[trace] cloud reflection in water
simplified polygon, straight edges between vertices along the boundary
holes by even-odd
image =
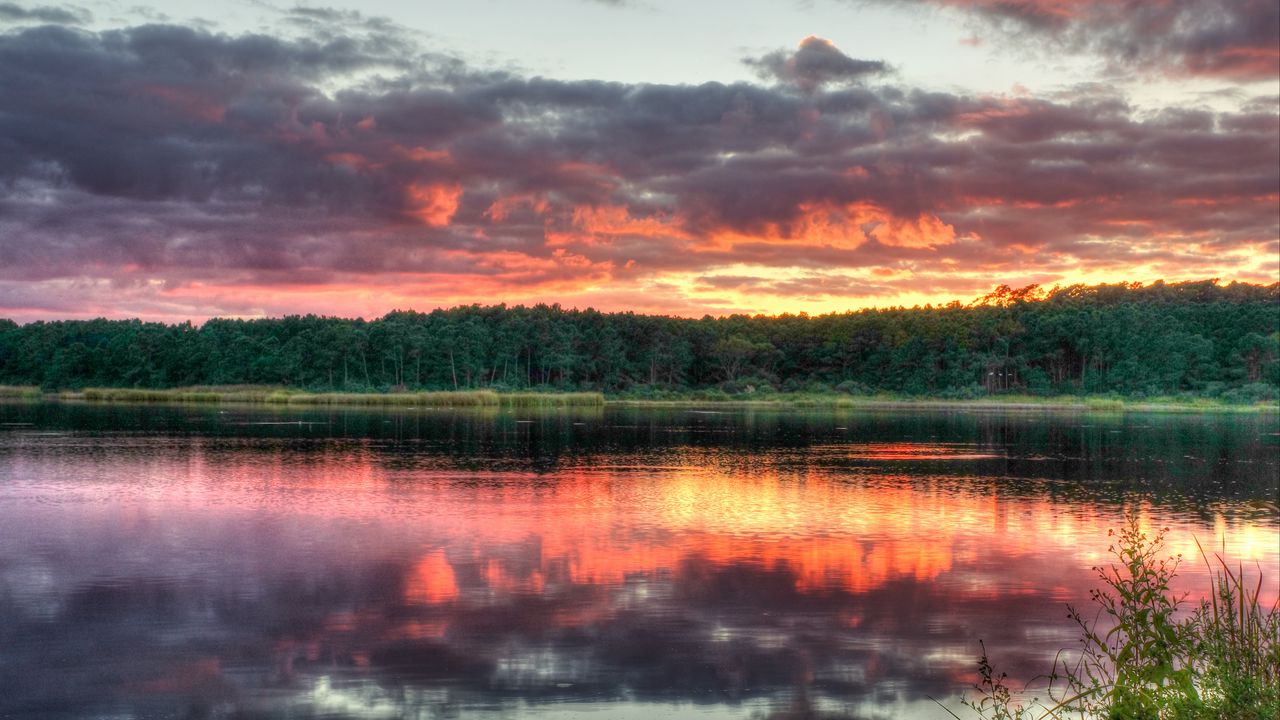
[[[794,444],[774,439],[744,451],[730,438],[701,445],[675,440],[651,457],[596,444],[589,458],[566,457],[550,472],[534,472],[472,457],[473,467],[460,467],[429,446],[354,438],[251,436],[10,432],[0,437],[0,467],[12,481],[0,490],[0,642],[0,715],[29,717],[154,716],[316,717],[557,716],[857,717],[935,712],[927,697],[949,698],[972,681],[977,638],[998,649],[1003,666],[1027,677],[1044,669],[1055,651],[1075,641],[1062,604],[1084,602],[1121,504],[1061,495],[1055,479],[991,473],[1031,454],[1017,442],[938,440],[929,433],[889,428],[884,441]],[[1272,579],[1280,567],[1275,520],[1249,519],[1228,502],[1205,519],[1177,511],[1154,497],[1142,506],[1146,523],[1173,525],[1173,553],[1224,530],[1241,559],[1259,561]],[[1245,441],[1240,457],[1266,456],[1257,439]],[[1203,581],[1190,565],[1183,582],[1194,591]]]

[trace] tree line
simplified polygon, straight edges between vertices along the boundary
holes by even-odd
[[[319,390],[362,391],[497,389],[597,390],[641,396],[696,391],[736,394],[778,392],[892,393],[915,396],[970,397],[1010,392],[1040,394],[1198,395],[1238,400],[1274,399],[1280,386],[1280,286],[1207,282],[1011,288],[1003,285],[972,303],[862,310],[837,314],[686,318],[564,309],[559,306],[465,306],[429,312],[395,311],[375,321],[308,315],[266,319],[212,319],[200,325],[114,320],[16,322],[0,319],[0,384],[38,385],[49,390],[100,387],[166,388],[199,385],[274,385]]]

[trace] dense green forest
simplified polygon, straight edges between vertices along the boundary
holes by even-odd
[[[690,391],[744,395],[783,391],[969,398],[1009,392],[1040,394],[1188,395],[1238,401],[1275,399],[1280,385],[1280,286],[1191,282],[1010,289],[1006,285],[969,304],[864,310],[840,314],[684,318],[563,309],[558,306],[469,306],[423,313],[399,310],[373,321],[307,316],[249,320],[213,319],[201,325],[115,320],[35,322],[24,325],[0,319],[0,383],[70,390],[92,386],[158,388],[203,385],[277,385],[318,390],[395,391],[402,389],[593,390],[643,397]]]

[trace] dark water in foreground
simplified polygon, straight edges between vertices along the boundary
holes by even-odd
[[[1228,554],[1262,568],[1272,598],[1280,569],[1280,524],[1275,504],[1280,473],[1280,425],[1274,417],[1032,414],[706,412],[615,410],[553,414],[14,404],[0,404],[0,718],[333,717],[782,718],[947,717],[929,697],[949,703],[973,680],[979,637],[1011,676],[1026,678],[1047,670],[1055,651],[1076,641],[1064,604],[1083,604],[1125,508],[1136,507],[1150,527],[1171,526],[1169,552],[1195,556],[1193,536],[1216,544],[1225,533]],[[1201,564],[1183,565],[1184,587],[1198,593],[1206,586]]]

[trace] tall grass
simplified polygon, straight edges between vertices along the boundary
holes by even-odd
[[[41,389],[35,386],[14,386],[0,385],[0,398],[11,399],[40,399],[43,395]]]
[[[403,393],[293,393],[278,391],[268,396],[264,402],[272,403],[322,405],[347,405],[445,407],[566,407],[603,406],[605,397],[599,393],[500,393],[489,390]]]
[[[502,404],[517,407],[602,407],[605,403],[604,394],[597,392],[539,393],[525,392],[523,393],[507,393],[499,395]]]
[[[1007,675],[997,674],[983,645],[975,694],[961,702],[981,717],[996,720],[1017,720],[1079,718],[1083,720],[1260,720],[1280,718],[1280,605],[1263,606],[1261,570],[1256,583],[1247,582],[1243,566],[1233,567],[1218,554],[1215,565],[1201,547],[1200,552],[1213,580],[1209,595],[1188,617],[1178,619],[1185,597],[1174,596],[1170,588],[1181,558],[1161,558],[1165,529],[1148,538],[1139,528],[1136,515],[1130,513],[1111,550],[1116,562],[1097,570],[1102,586],[1090,592],[1098,613],[1091,621],[1073,607],[1068,612],[1081,631],[1081,647],[1060,653],[1048,677],[1047,702],[1034,698],[1025,707],[1005,683]]]
[[[443,407],[495,407],[500,405],[499,395],[492,391],[481,390],[475,391],[400,393],[315,393],[280,391],[272,392],[264,402],[276,404],[316,405],[333,405]]]
[[[78,398],[99,402],[183,402],[206,403],[229,402],[260,403],[279,405],[338,405],[387,407],[398,406],[443,408],[464,407],[518,407],[522,408],[599,407],[605,403],[603,394],[590,392],[562,393],[499,393],[490,390],[388,393],[313,393],[258,386],[240,386],[224,388],[137,389],[131,388],[87,388],[78,394],[63,394],[68,399]]]
[[[1231,403],[1213,399],[1156,398],[1139,400],[1092,396],[1040,396],[1005,394],[976,397],[915,396],[886,393],[855,395],[833,392],[820,393],[759,391],[751,393],[727,393],[717,387],[699,390],[639,392],[629,391],[609,397],[609,402],[629,405],[675,407],[713,403],[734,407],[783,407],[848,410],[859,409],[1032,410],[1072,410],[1093,413],[1141,412],[1146,413],[1276,413],[1280,407],[1273,403]]]
[[[268,388],[247,386],[243,387],[213,388],[142,389],[138,388],[86,388],[78,394],[84,400],[99,402],[184,402],[201,403],[224,402],[265,402],[272,391]],[[73,399],[78,396],[74,393],[63,393],[62,397]]]
[[[1238,564],[1234,570],[1221,554],[1214,553],[1215,564],[1197,541],[1201,556],[1213,577],[1214,590],[1209,600],[1203,601],[1192,620],[1197,654],[1214,660],[1202,667],[1202,694],[1207,708],[1220,711],[1220,716],[1249,719],[1280,718],[1280,624],[1280,598],[1268,609],[1260,603],[1263,580],[1260,572],[1256,584],[1247,583],[1243,565]]]

